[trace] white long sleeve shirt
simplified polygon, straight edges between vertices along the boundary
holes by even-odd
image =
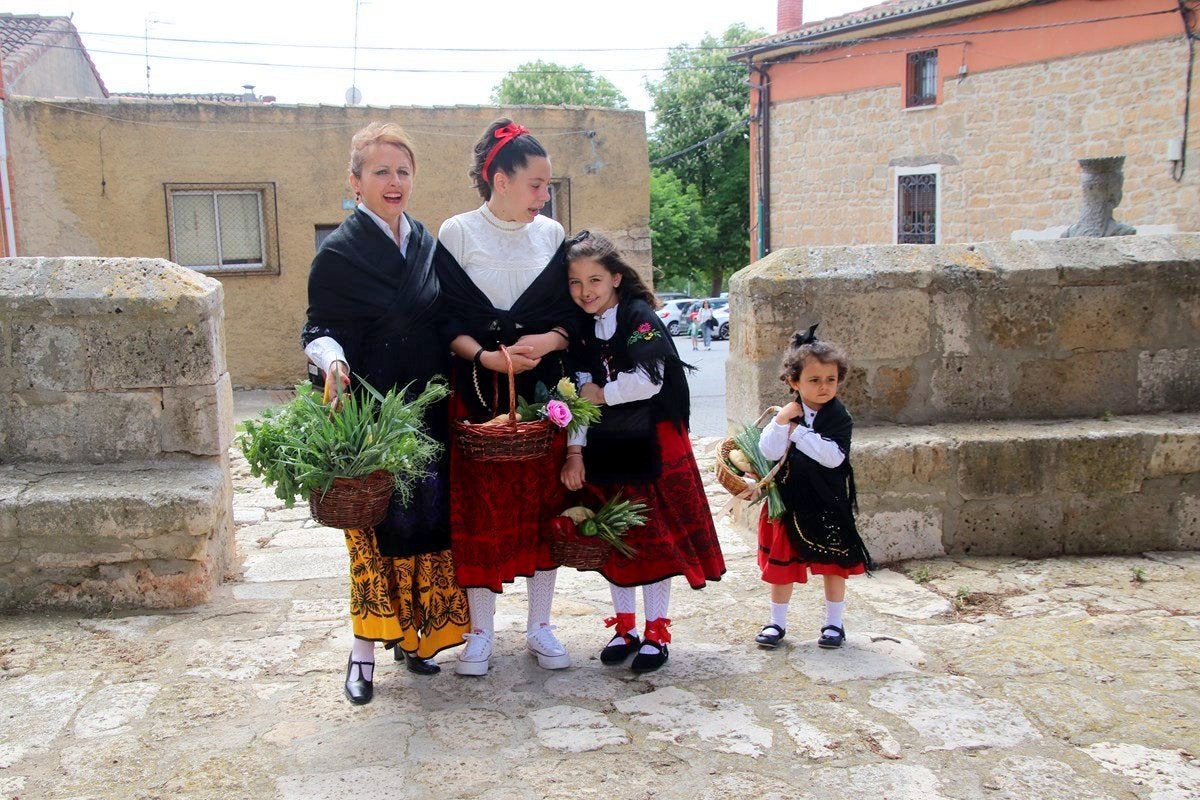
[[[802,403],[805,424],[796,426],[789,436],[789,424],[778,424],[773,417],[766,425],[760,435],[759,448],[765,458],[774,461],[782,457],[786,451],[789,438],[798,450],[827,468],[837,467],[845,460],[846,456],[837,443],[818,434],[810,427],[817,412]]]

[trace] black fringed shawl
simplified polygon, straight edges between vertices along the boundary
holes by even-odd
[[[566,254],[569,247],[587,233],[562,242],[548,264],[508,310],[498,309],[470,277],[449,251],[441,243],[437,245],[434,262],[446,306],[443,334],[448,342],[460,335],[470,335],[488,350],[496,350],[500,344],[511,345],[523,335],[544,333],[555,327],[562,327],[571,334],[578,311],[568,291]],[[467,404],[474,418],[491,415],[508,409],[506,377],[500,383],[499,409],[492,406],[493,390],[498,375],[479,365],[478,384],[484,396],[481,401],[475,390],[474,364],[468,359],[455,358],[455,388]],[[517,392],[532,402],[534,385],[541,380],[549,389],[567,373],[563,353],[555,352],[544,357],[536,370],[517,375]]]
[[[869,570],[874,569],[871,557],[857,530],[854,514],[857,510],[856,492],[852,467],[849,458],[853,424],[851,416],[840,400],[835,398],[818,410],[813,420],[812,430],[835,442],[846,456],[840,465],[831,469],[823,466],[794,447],[789,449],[786,466],[779,480],[780,493],[787,511],[784,517],[794,549],[801,558],[818,563],[833,563],[849,568],[861,563]],[[802,426],[805,420],[801,417],[794,420]]]
[[[594,318],[582,313],[577,320],[578,329],[585,332],[576,337],[571,348],[572,370],[591,372],[593,382],[601,386],[617,378],[620,373],[643,368],[651,381],[662,385],[662,390],[647,400],[602,407],[600,423],[589,428],[584,457],[589,482],[601,483],[650,481],[657,477],[661,468],[656,430],[657,421],[673,421],[687,430],[690,414],[690,394],[684,370],[692,368],[681,360],[668,331],[646,301],[638,299],[622,299],[616,310],[616,328],[611,340],[600,340],[594,336]]]

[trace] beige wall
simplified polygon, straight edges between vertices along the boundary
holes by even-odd
[[[1017,230],[1041,230],[1077,221],[1082,201],[1079,157],[1126,155],[1124,199],[1114,216],[1132,225],[1174,225],[1178,231],[1200,231],[1200,137],[1189,138],[1188,168],[1182,182],[1173,181],[1166,155],[1168,139],[1181,136],[1187,48],[1179,38],[1030,65],[970,74],[961,81],[945,78],[940,105],[904,111],[898,85],[779,103],[771,111],[771,249],[813,244],[884,244],[894,242],[896,166],[940,165],[941,222],[939,243],[1008,239]],[[1200,103],[1192,102],[1190,130],[1200,129]]]
[[[502,114],[515,117],[534,132],[550,152],[555,180],[569,181],[569,207],[559,216],[570,232],[586,228],[613,236],[635,264],[648,271],[650,263],[648,166],[643,112],[591,109],[460,107],[432,108],[353,108],[314,106],[270,106],[129,100],[46,104],[20,97],[6,104],[18,235],[18,254],[170,257],[164,183],[271,182],[276,188],[280,274],[218,277],[224,286],[229,371],[236,386],[287,386],[304,378],[303,355],[297,338],[305,315],[307,272],[315,251],[315,225],[338,224],[346,215],[341,201],[352,197],[345,178],[350,138],[363,124],[378,119],[394,121],[407,128],[417,147],[417,177],[410,212],[435,233],[445,218],[477,206],[481,200],[466,178],[472,146],[487,124]]]
[[[105,93],[91,65],[80,49],[79,40],[72,35],[61,38],[56,46],[46,48],[38,53],[36,58],[27,66],[17,65],[15,71],[20,73],[10,79],[6,74],[6,91],[11,95],[23,95],[48,98],[62,97],[77,98],[89,97],[102,98]]]

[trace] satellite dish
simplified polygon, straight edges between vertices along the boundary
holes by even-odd
[[[356,86],[352,86],[345,91],[345,100],[348,105],[359,105],[362,101],[362,93]]]

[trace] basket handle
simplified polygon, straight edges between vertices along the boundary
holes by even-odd
[[[502,344],[498,346],[505,359],[508,380],[509,394],[509,417],[508,424],[515,428],[517,422],[516,417],[516,400],[515,377],[511,357],[506,346]],[[498,398],[494,395],[494,401],[498,406]],[[498,390],[494,384],[494,389]]]
[[[755,422],[755,426],[760,428],[773,416],[777,415],[782,409],[780,406],[768,406],[762,413]]]

